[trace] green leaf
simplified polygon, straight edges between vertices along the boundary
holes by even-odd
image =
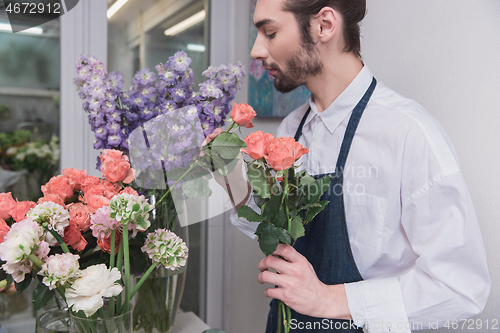
[[[223,132],[217,136],[212,142],[211,148],[212,152],[217,154],[221,157],[225,159],[235,159],[240,153],[240,148],[246,147],[245,142],[240,139],[236,134],[232,133],[227,133]]]
[[[253,197],[254,201],[258,207],[262,209],[262,206],[269,201],[267,200],[269,199],[265,199],[261,197],[261,196],[257,194],[255,190],[253,192]]]
[[[305,235],[305,232],[301,217],[300,219],[300,216],[295,216],[291,221],[291,225],[290,236],[295,240]]]
[[[273,195],[269,200],[263,207],[262,215],[268,219],[269,220],[273,220],[276,215],[280,209],[282,197],[282,193],[278,193],[280,194]]]
[[[54,291],[49,289],[49,288],[42,283],[39,283],[37,287],[34,291],[33,298],[33,307],[34,311],[37,311],[44,307],[47,303],[54,295]]]
[[[137,203],[135,203],[132,207],[132,211],[137,212],[140,210],[140,205]]]
[[[249,222],[260,222],[264,221],[264,217],[260,215],[248,206],[243,206],[238,209],[238,217],[242,217],[246,218]]]
[[[330,176],[328,175],[326,176],[321,178],[317,180],[313,183],[305,187],[307,189],[306,198],[306,204],[310,204],[313,203],[318,202],[321,196],[325,193],[328,188],[330,184]]]
[[[283,229],[278,229],[280,232],[279,240],[283,243],[289,245],[291,245],[291,237],[287,230]]]
[[[177,181],[187,170],[181,167],[179,167],[167,171],[166,173],[167,179],[173,181]]]
[[[185,195],[189,197],[190,198],[194,198],[197,196],[198,192],[197,190],[199,185],[200,185],[197,179],[193,179],[195,180],[183,181],[182,184],[182,189]]]
[[[272,221],[275,226],[279,228],[284,228],[286,220],[286,216],[282,206],[281,206],[279,211],[276,215]]]
[[[315,179],[311,176],[307,174],[300,179],[300,184],[303,185],[309,185],[315,182]]]
[[[305,218],[305,222],[306,224],[310,222],[316,215],[322,211],[329,202],[330,201],[320,201],[318,206],[311,207],[307,212]]]
[[[275,252],[276,248],[279,243],[280,236],[282,236],[282,234],[277,227],[272,224],[267,222],[263,222],[259,224],[259,225],[255,233],[260,237],[258,238],[259,246],[263,253],[267,256]]]
[[[15,286],[18,294],[21,294],[30,284],[32,279],[32,275],[30,274],[26,274],[24,279],[23,281],[19,283],[15,282]]]
[[[11,275],[9,275],[11,274],[7,275],[6,280],[7,281],[7,285],[10,286],[14,281]]]
[[[262,198],[267,199],[271,197],[271,193],[270,191],[268,179],[264,169],[259,167],[252,163],[248,164],[248,169],[247,173],[250,184],[253,188],[256,193]]]
[[[198,194],[203,198],[207,198],[212,194],[212,190],[209,188],[208,183],[209,185],[208,179],[204,178],[200,178],[201,182],[200,180],[201,185],[199,189],[198,190]]]

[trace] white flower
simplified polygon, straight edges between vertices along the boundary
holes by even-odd
[[[38,245],[43,235],[43,228],[30,218],[25,219],[12,225],[11,229],[4,238],[4,242],[0,244],[0,259],[8,263],[16,263],[25,260],[27,256],[31,254],[38,249]]]
[[[64,235],[64,230],[69,224],[69,212],[63,207],[53,202],[46,202],[39,204],[30,210],[26,215],[39,223],[48,222],[48,230],[55,230],[62,238]],[[57,244],[57,240],[53,237],[51,233],[47,233],[46,240],[51,246],[55,246]]]
[[[66,289],[65,295],[66,297],[68,306],[73,307],[73,311],[77,312],[81,310],[88,316],[90,316],[103,306],[103,297],[110,297],[118,295],[123,289],[121,285],[115,282],[121,279],[121,275],[117,268],[109,270],[104,263],[98,265],[90,266],[84,270],[79,271],[79,277],[72,283],[70,288]]]
[[[42,281],[44,285],[48,286],[50,290],[55,289],[59,285],[63,285],[67,282],[71,282],[77,275],[79,271],[79,264],[78,260],[80,257],[71,253],[65,253],[63,254],[57,254],[50,256],[42,266],[41,271],[37,274],[44,276],[43,281]]]
[[[109,205],[110,209],[110,217],[123,224],[131,223],[137,225],[137,230],[143,231],[150,227],[149,216],[149,211],[152,209],[147,200],[144,196],[139,196],[123,193],[122,194],[116,195],[112,198]]]
[[[188,249],[185,242],[174,233],[166,229],[157,229],[154,233],[149,233],[145,242],[145,245],[141,248],[142,252],[146,252],[152,261],[162,263],[167,269],[175,270],[185,265],[188,257]]]
[[[0,244],[0,259],[6,263],[1,267],[7,273],[12,275],[13,279],[18,283],[24,280],[25,274],[30,273],[34,265],[27,257],[32,254],[36,256],[43,261],[47,256],[50,249],[47,243],[41,240],[43,233],[43,228],[30,218],[25,219],[12,225],[11,229],[5,237],[4,242]]]

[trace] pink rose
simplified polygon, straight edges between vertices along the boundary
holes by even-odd
[[[1,244],[4,240],[4,238],[10,230],[10,228],[7,224],[3,219],[0,219],[0,242]]]
[[[31,201],[20,201],[22,202],[17,202],[15,206],[11,209],[9,211],[10,216],[17,222],[18,222],[22,221],[25,217],[28,211],[36,206],[36,203]]]
[[[8,219],[10,217],[9,213],[10,209],[11,209],[16,206],[16,202],[12,197],[11,191],[7,193],[0,193],[0,218],[4,220]]]
[[[63,240],[66,245],[70,246],[77,251],[81,251],[85,249],[87,242],[81,233],[79,228],[76,223],[75,223],[70,220],[69,224],[64,230],[64,235]]]
[[[104,252],[111,253],[111,236],[103,238],[98,238],[97,243],[100,249],[104,251]],[[115,254],[117,254],[119,249],[119,246],[121,238],[121,233],[117,231],[115,234]]]
[[[85,232],[90,229],[90,225],[91,215],[89,210],[87,206],[81,203],[74,203],[67,206],[66,209],[68,210],[70,217],[70,222],[74,222],[78,226],[79,230]]]
[[[119,191],[119,194],[123,194],[124,193],[137,196],[139,195],[138,192],[131,187],[129,186],[125,187],[120,193]]]
[[[274,138],[273,134],[266,133],[265,135],[263,131],[258,131],[252,133],[246,137],[243,141],[248,145],[246,150],[242,148],[241,151],[247,154],[252,158],[256,160],[261,158],[268,154],[268,147]]]
[[[118,160],[105,161],[107,162],[102,163],[101,168],[101,173],[108,181],[113,182],[117,182],[121,181],[124,183],[129,183],[133,181],[135,177],[135,170],[130,167],[130,163],[128,161]]]
[[[124,153],[123,152],[118,150],[110,149],[104,149],[100,155],[101,163],[104,163],[110,161],[124,161],[128,162],[129,160],[127,156],[122,154]]]
[[[308,153],[310,151],[308,149],[303,147],[300,143],[296,142],[294,138],[290,137],[279,137],[274,139],[271,143],[268,148],[268,153],[265,157],[266,160],[271,166],[274,170],[285,170],[291,167],[295,162],[299,158],[304,154]]]
[[[85,170],[81,170],[73,168],[67,168],[62,170],[62,175],[63,175],[68,178],[70,182],[74,187],[77,190],[81,190],[81,185],[83,181],[87,175],[87,171]]]
[[[57,175],[59,176],[52,177],[47,184],[42,186],[41,189],[44,195],[53,194],[59,195],[63,201],[65,201],[70,198],[73,194],[74,186],[71,184],[70,179],[62,175]]]
[[[86,197],[85,200],[87,204],[87,206],[90,212],[93,213],[98,209],[104,206],[108,206],[110,202],[111,201],[107,198],[103,196],[99,195],[91,195],[93,196]]]
[[[249,104],[243,103],[239,104],[233,103],[233,107],[230,116],[234,122],[238,124],[239,126],[247,128],[251,128],[254,127],[252,120],[256,115],[255,111],[253,109]]]
[[[45,196],[38,199],[37,204],[40,204],[46,202],[53,202],[60,205],[64,207],[64,202],[62,198],[58,195],[54,194],[49,194]]]

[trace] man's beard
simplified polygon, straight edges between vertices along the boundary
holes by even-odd
[[[306,45],[302,44],[300,49],[291,56],[287,61],[287,73],[283,72],[276,64],[269,64],[271,65],[264,64],[265,67],[269,67],[276,70],[277,74],[274,81],[274,85],[277,90],[282,93],[287,93],[304,84],[307,77],[321,74],[323,66],[319,59],[318,53],[315,45]]]

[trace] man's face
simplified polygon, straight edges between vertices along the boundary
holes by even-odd
[[[305,84],[310,77],[321,73],[322,65],[319,59],[318,50],[314,44],[307,44],[303,42],[299,30],[298,24],[293,13],[282,11],[282,4],[283,0],[258,0],[254,14],[254,24],[257,28],[258,34],[251,53],[252,58],[263,61],[263,65],[275,79],[274,84],[277,90],[284,93],[289,92],[301,85]]]

